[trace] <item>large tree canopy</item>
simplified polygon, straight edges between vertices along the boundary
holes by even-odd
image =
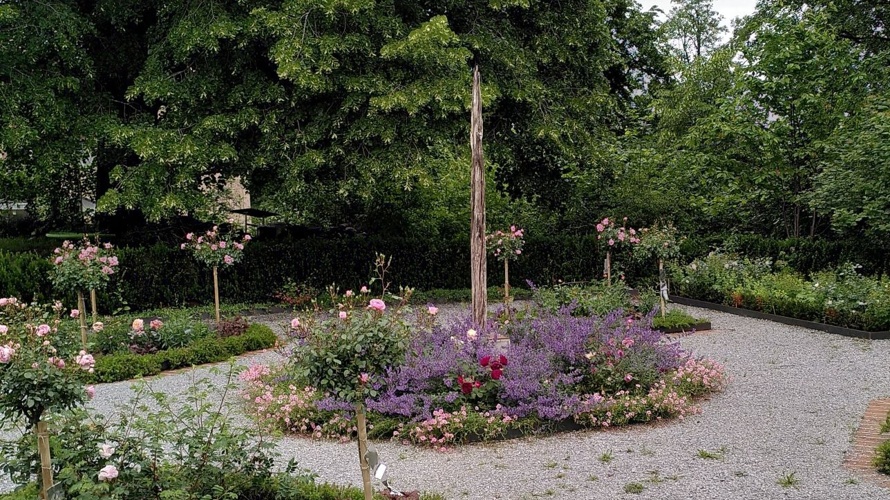
[[[603,146],[625,127],[637,97],[666,74],[651,15],[629,0],[417,2],[360,0],[209,0],[204,2],[48,0],[44,2],[4,2],[0,19],[4,86],[1,105],[5,127],[1,140],[8,180],[0,197],[36,200],[47,187],[101,196],[100,210],[139,209],[151,220],[182,213],[212,217],[214,192],[235,175],[245,180],[255,199],[297,221],[319,223],[355,222],[374,228],[390,226],[402,230],[433,208],[457,209],[455,196],[442,196],[442,185],[457,186],[468,164],[467,129],[470,63],[479,63],[483,73],[487,157],[504,192],[556,206],[566,202],[564,173],[603,168]]]

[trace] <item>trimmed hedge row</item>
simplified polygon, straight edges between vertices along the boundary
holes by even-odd
[[[394,257],[389,276],[395,288],[399,285],[411,286],[421,290],[470,288],[468,239],[437,240],[395,239],[356,236],[347,238],[318,237],[254,242],[246,246],[244,262],[221,271],[221,296],[225,302],[258,303],[270,301],[289,279],[321,289],[333,283],[343,288],[358,288],[370,279],[375,251]],[[121,265],[107,291],[99,294],[99,309],[110,313],[127,304],[133,311],[169,306],[209,304],[212,299],[212,282],[210,271],[193,259],[189,253],[163,244],[151,246],[118,249]],[[778,240],[752,235],[737,235],[725,240],[717,237],[688,239],[682,246],[684,262],[706,254],[714,247],[723,245],[744,255],[786,260],[793,269],[806,273],[836,266],[847,261],[862,263],[867,274],[888,273],[890,254],[856,242],[798,239]],[[594,279],[601,276],[604,256],[594,235],[580,236],[527,237],[522,258],[510,265],[511,284],[521,286],[528,280],[541,285]],[[14,253],[0,250],[0,295],[45,300],[57,298],[71,305],[74,297],[59,297],[52,289],[48,276],[51,266],[47,257],[32,253]],[[655,275],[655,266],[634,262],[626,255],[613,259],[623,267],[630,283],[636,284]],[[501,263],[489,259],[488,286],[500,286],[503,280]]]
[[[321,289],[333,283],[343,288],[358,288],[370,280],[375,251],[394,257],[387,278],[395,291],[401,285],[414,287],[420,290],[445,289],[469,289],[469,240],[447,240],[385,239],[370,237],[353,237],[339,239],[311,238],[253,242],[246,246],[244,260],[238,265],[220,271],[221,299],[230,303],[258,303],[270,301],[289,279]],[[118,249],[120,265],[107,290],[99,293],[99,311],[111,312],[127,304],[132,311],[171,306],[209,304],[212,300],[212,278],[209,270],[183,251],[160,244],[147,247]],[[566,237],[528,239],[521,259],[510,266],[511,284],[521,286],[528,280],[541,284],[592,279],[601,275],[603,258],[594,236]],[[5,290],[5,295],[31,300],[62,299],[67,304],[73,303],[73,297],[58,297],[47,278],[51,266],[48,258],[32,253],[15,254],[0,252],[0,268],[8,271],[0,276],[0,290]],[[492,258],[489,262],[488,280],[489,286],[503,285],[502,265]],[[616,260],[626,264],[629,277],[641,275],[641,267],[632,265],[630,257]],[[644,271],[654,274],[654,266]]]
[[[159,351],[155,353],[139,355],[131,353],[125,353],[97,356],[92,381],[101,383],[114,382],[155,375],[164,371],[204,364],[224,361],[233,356],[274,346],[277,339],[276,335],[268,326],[260,324],[251,324],[243,334],[224,338],[208,337],[201,339],[186,347]]]

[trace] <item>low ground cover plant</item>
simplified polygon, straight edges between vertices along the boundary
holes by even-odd
[[[852,264],[843,265],[834,270],[812,273],[808,278],[787,268],[780,262],[774,263],[768,259],[744,259],[731,254],[713,253],[684,266],[674,266],[672,270],[673,285],[677,293],[683,296],[780,315],[869,331],[881,331],[890,329],[890,277],[873,278],[859,274],[859,267]]]
[[[229,412],[233,405],[225,403],[235,392],[236,366],[230,365],[227,370],[216,371],[226,382],[220,385],[206,379],[194,379],[183,397],[173,397],[153,389],[150,384],[143,382],[134,385],[134,398],[118,406],[115,418],[83,410],[58,413],[51,419],[55,477],[64,489],[65,498],[88,500],[100,498],[133,499],[204,498],[243,500],[290,499],[348,500],[364,498],[359,489],[315,483],[314,474],[299,468],[293,460],[280,469],[275,466],[278,456],[268,434],[260,429],[231,424]],[[23,485],[21,491],[0,498],[32,498],[37,494],[29,480],[37,458],[32,451],[32,435],[25,433],[18,439],[3,443],[1,451],[7,459],[2,468],[16,484]],[[426,495],[426,499],[433,500],[441,497]]]
[[[422,312],[431,317],[387,349],[387,355],[375,358],[380,366],[350,367],[347,377],[352,377],[368,411],[370,437],[391,437],[441,449],[468,440],[499,438],[517,432],[547,431],[567,421],[585,427],[606,427],[687,415],[696,412],[695,398],[723,389],[727,379],[723,366],[712,360],[698,358],[669,342],[645,320],[627,319],[621,310],[602,316],[573,316],[567,308],[557,312],[539,310],[507,325],[491,322],[491,328],[509,328],[510,342],[506,345],[493,342],[491,333],[473,324],[469,318],[440,326],[434,321],[435,307]],[[288,356],[291,361],[277,366],[254,365],[241,375],[246,411],[277,430],[320,437],[349,439],[354,428],[351,403],[325,386],[324,377],[346,373],[338,363],[332,363],[319,374],[306,371],[304,349],[311,349],[315,359],[324,359],[315,336],[343,338],[355,311],[345,310],[332,319],[345,324],[324,330],[295,321],[295,336],[300,339]],[[369,357],[358,342],[351,342],[358,358]]]

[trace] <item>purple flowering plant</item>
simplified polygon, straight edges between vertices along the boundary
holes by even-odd
[[[414,330],[399,360],[393,360],[368,384],[373,390],[363,394],[374,436],[392,436],[439,448],[473,436],[500,437],[508,430],[546,427],[548,422],[572,420],[587,426],[605,426],[645,421],[695,412],[692,397],[721,389],[727,380],[722,365],[694,357],[651,328],[651,316],[628,320],[620,309],[604,316],[573,316],[571,306],[554,312],[537,309],[510,323],[510,343],[495,344],[489,331],[476,331],[470,317]],[[270,383],[269,368],[257,368],[244,391],[245,399],[256,405],[254,412],[288,431],[324,437],[348,436],[349,427],[339,420],[350,404],[332,391],[301,386],[292,378],[281,384]],[[699,373],[695,380],[677,373]],[[488,328],[506,328],[503,324],[492,322]]]

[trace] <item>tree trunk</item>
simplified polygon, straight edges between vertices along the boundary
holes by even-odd
[[[355,406],[357,419],[358,441],[360,465],[362,476],[364,495],[364,500],[373,500],[374,493],[371,482],[370,473],[370,468],[366,458],[368,449],[367,444],[367,433],[364,407],[362,403],[357,403]]]
[[[219,295],[218,274],[218,270],[217,266],[213,266],[213,275],[215,310],[215,317],[217,325],[220,323],[220,308]]]
[[[471,123],[471,132],[470,136],[472,159],[471,190],[471,233],[470,237],[471,255],[472,308],[473,319],[477,326],[484,326],[487,312],[487,270],[485,236],[486,215],[485,210],[485,177],[482,144],[483,133],[481,87],[481,80],[478,65],[473,72]]]

